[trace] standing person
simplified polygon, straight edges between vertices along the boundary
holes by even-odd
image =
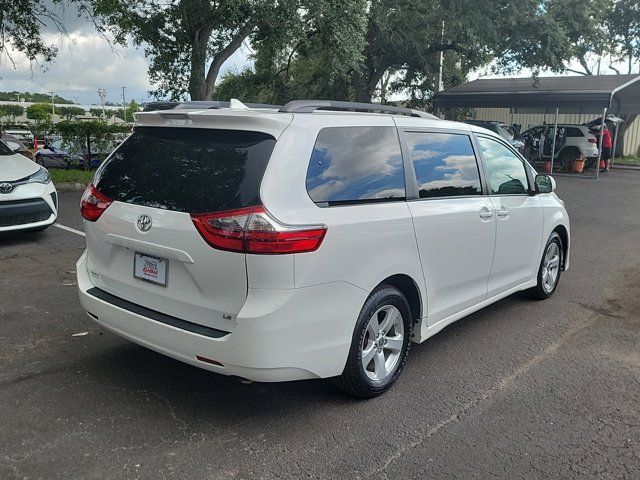
[[[612,137],[610,131],[605,121],[604,129],[602,137],[602,141],[601,170],[605,171],[609,171],[609,159],[611,158],[612,148]]]

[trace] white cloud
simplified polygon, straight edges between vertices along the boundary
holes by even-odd
[[[148,61],[141,48],[113,46],[84,21],[85,25],[71,23],[76,29],[63,35],[51,28],[45,28],[43,35],[46,43],[58,47],[58,54],[50,64],[43,70],[18,52],[8,50],[15,63],[15,69],[6,56],[0,56],[0,66],[1,72],[0,91],[24,91],[44,93],[54,91],[60,96],[83,103],[100,103],[96,92],[98,88],[105,88],[108,92],[106,100],[116,103],[122,102],[122,86],[126,86],[126,98],[138,101],[150,99],[148,93],[152,86],[149,81],[148,72]],[[222,74],[231,69],[240,70],[249,64],[247,47],[243,47],[223,65]]]

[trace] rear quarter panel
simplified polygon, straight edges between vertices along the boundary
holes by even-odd
[[[314,145],[320,128],[342,126],[384,126],[395,127],[393,119],[388,116],[367,115],[364,121],[361,115],[329,115],[321,114],[299,114],[278,140],[262,184],[261,197],[267,209],[282,222],[290,224],[325,224],[328,228],[325,238],[318,251],[294,255],[294,286],[300,288],[332,282],[347,282],[369,292],[387,277],[396,274],[405,274],[411,277],[419,288],[423,300],[426,296],[411,214],[405,201],[384,203],[320,207],[311,200],[306,190],[306,174]]]

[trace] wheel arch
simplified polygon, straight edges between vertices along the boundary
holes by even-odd
[[[563,260],[562,269],[565,270],[566,263],[568,258],[569,250],[569,234],[567,229],[564,225],[560,224],[553,229],[552,233],[557,233],[560,237],[562,243],[563,257],[562,255]]]
[[[384,284],[393,286],[402,292],[408,300],[410,307],[412,316],[414,321],[419,321],[422,317],[423,305],[420,290],[417,284],[413,278],[406,274],[394,274],[381,281],[374,289]]]
[[[581,149],[578,146],[574,145],[564,145],[558,153],[558,158],[561,158],[566,155],[567,156],[572,154],[580,156],[582,153]]]

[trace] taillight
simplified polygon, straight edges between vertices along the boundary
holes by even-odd
[[[588,142],[593,144],[597,144],[597,139],[595,138],[588,138]]]
[[[215,248],[228,251],[258,254],[286,254],[310,252],[316,250],[322,242],[327,229],[325,225],[285,225],[274,219],[262,205],[207,214],[192,214],[191,218],[199,232],[208,244]]]
[[[97,190],[93,184],[89,184],[83,193],[80,204],[80,209],[82,217],[85,219],[92,222],[96,221],[109,206],[113,201]]]

